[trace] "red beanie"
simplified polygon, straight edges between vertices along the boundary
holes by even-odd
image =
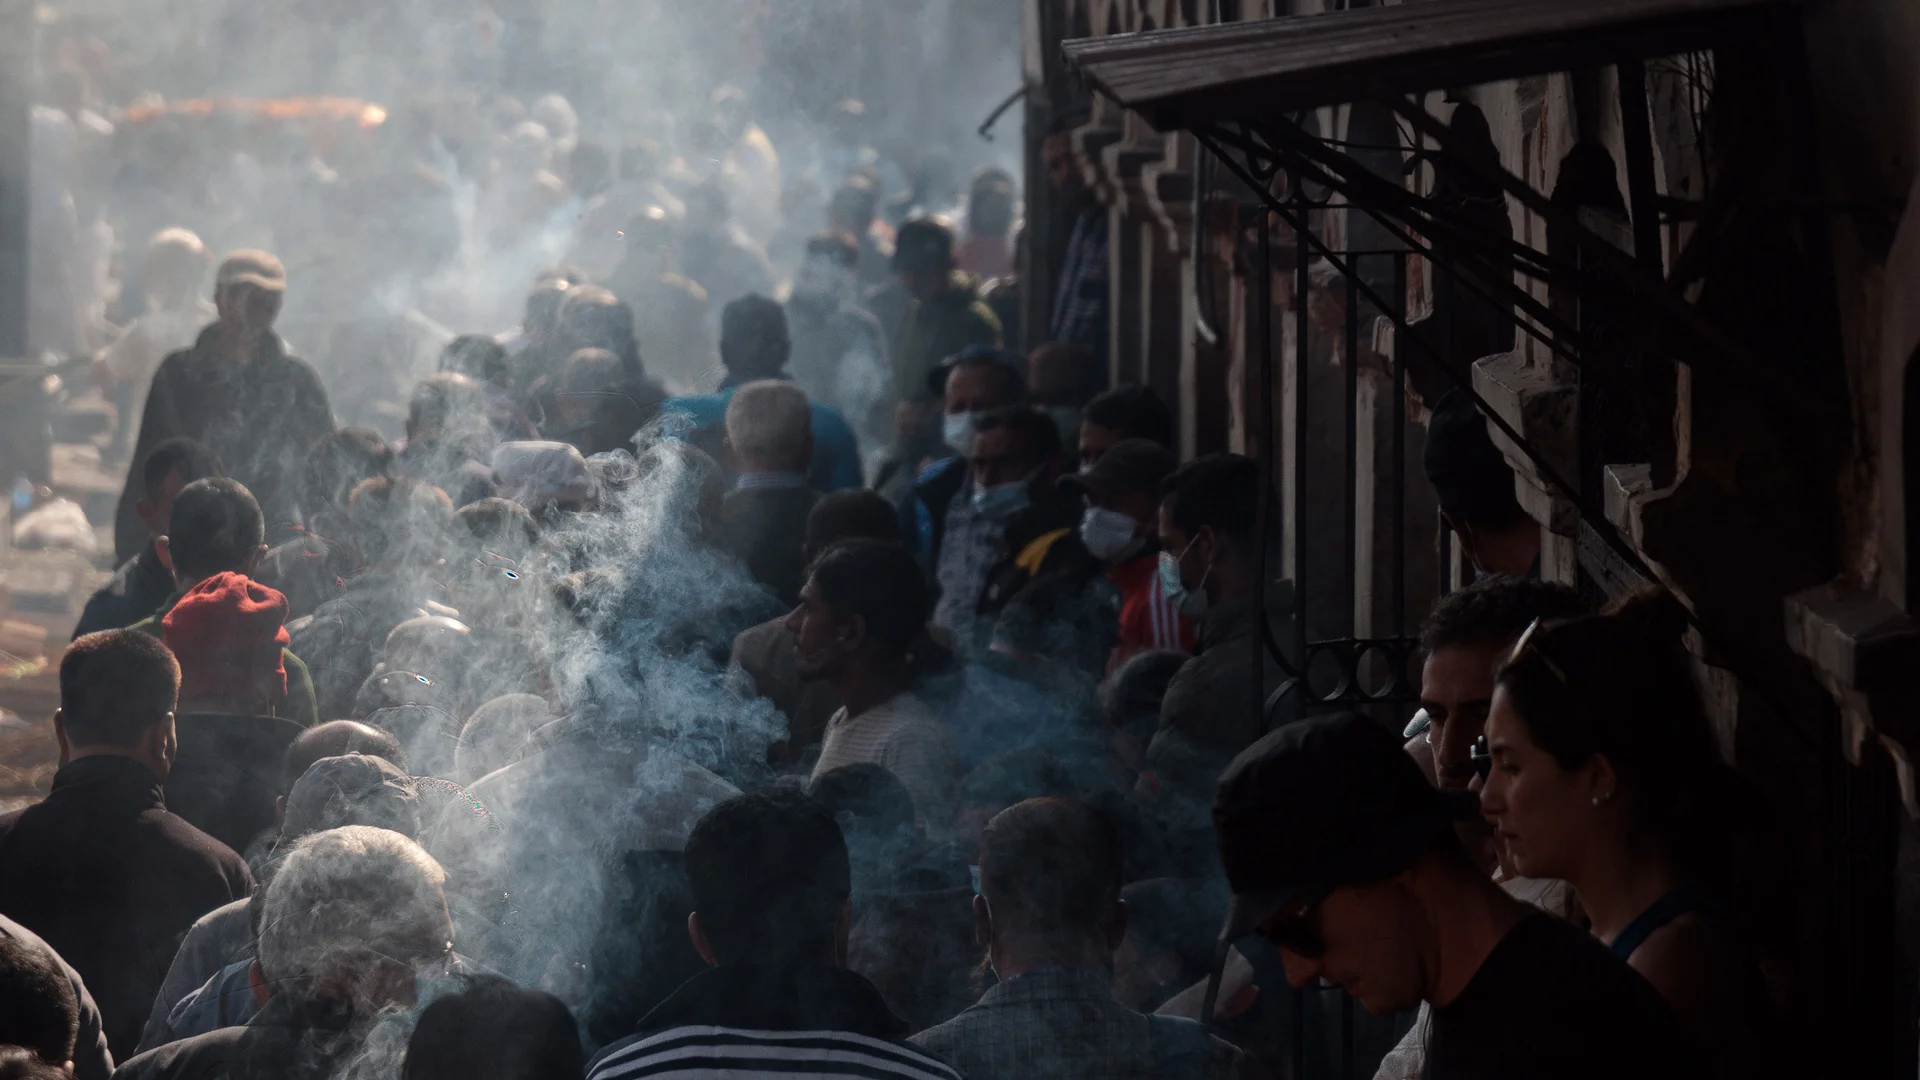
[[[181,668],[180,698],[185,699],[220,690],[242,680],[271,673],[283,698],[287,689],[283,650],[290,640],[284,624],[290,605],[283,594],[235,572],[222,572],[195,585],[175,605],[162,621],[164,642],[175,655]]]

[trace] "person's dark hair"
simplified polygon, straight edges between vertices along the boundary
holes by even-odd
[[[0,934],[0,1044],[27,1048],[48,1064],[61,1065],[72,1059],[79,1023],[79,1006],[72,982],[49,949],[10,935]]]
[[[1048,123],[1047,135],[1052,136],[1075,130],[1088,124],[1091,119],[1091,111],[1083,105],[1078,107],[1067,108],[1054,114]]]
[[[865,233],[878,213],[879,195],[874,185],[863,177],[855,177],[850,179],[835,190],[829,201],[827,220],[829,224]]]
[[[1513,469],[1489,437],[1486,420],[1470,396],[1456,388],[1447,392],[1434,407],[1423,452],[1424,469],[1438,497],[1440,507],[1455,524],[1500,530],[1520,524],[1527,516],[1515,496]]]
[[[1533,742],[1568,770],[1604,754],[1634,797],[1646,829],[1671,844],[1683,858],[1696,855],[1709,821],[1720,820],[1713,804],[1726,789],[1730,771],[1722,758],[1682,641],[1687,625],[1686,610],[1670,592],[1657,588],[1628,596],[1601,614],[1543,623],[1497,677]]]
[[[1253,551],[1257,542],[1259,504],[1264,488],[1259,465],[1248,457],[1234,454],[1209,454],[1188,462],[1166,479],[1161,488],[1162,503],[1176,526],[1190,537],[1201,528],[1210,526],[1219,538],[1242,551]]]
[[[441,351],[438,366],[440,371],[462,374],[476,380],[499,383],[506,380],[509,369],[509,357],[504,347],[487,334],[463,334],[452,339]]]
[[[904,659],[925,627],[932,605],[925,576],[911,555],[895,543],[872,540],[847,540],[833,545],[817,558],[809,576],[827,604],[842,621],[858,616],[865,622],[866,640],[882,654]]]
[[[390,560],[410,561],[437,556],[452,520],[453,508],[449,495],[437,487],[409,477],[374,476],[355,487],[349,496],[348,509],[355,540],[362,559],[369,564]]]
[[[385,474],[392,464],[392,450],[378,432],[366,428],[342,428],[318,439],[308,450],[302,472],[303,507],[310,512],[327,507],[343,508],[352,489],[366,479]]]
[[[1028,461],[1043,463],[1058,455],[1061,450],[1061,439],[1058,427],[1047,414],[1030,405],[1013,405],[980,413],[975,419],[976,434],[1005,429],[1029,450]]]
[[[389,732],[361,721],[343,719],[324,722],[308,729],[294,739],[283,753],[280,770],[280,791],[288,792],[315,762],[324,758],[353,754],[365,754],[382,758],[404,771],[408,768],[405,752],[398,739]]]
[[[403,1080],[577,1080],[584,1075],[586,1057],[573,1019],[567,1007],[556,997],[544,991],[522,987],[497,975],[465,975],[458,991],[439,998],[422,1010],[408,1043],[403,1072]]]
[[[832,947],[843,907],[851,893],[851,871],[845,840],[831,813],[809,796],[789,791],[765,791],[738,796],[719,804],[696,824],[686,844],[685,861],[693,902],[703,934],[720,964],[769,964],[788,957],[803,957]]]
[[[1460,646],[1476,648],[1510,646],[1535,619],[1558,620],[1586,614],[1589,609],[1573,588],[1557,583],[1518,578],[1505,575],[1491,575],[1445,596],[1436,605],[1420,630],[1420,650],[1428,656],[1441,649]]]
[[[784,368],[790,355],[791,340],[784,309],[777,303],[763,296],[754,294],[740,297],[726,304],[722,310],[719,346],[723,363],[735,376],[761,377],[777,376]]]
[[[198,441],[187,437],[176,437],[161,442],[147,456],[142,465],[142,493],[148,500],[157,500],[161,494],[168,476],[178,471],[186,484],[202,479],[224,475],[224,467],[218,456]]]
[[[834,544],[844,540],[863,539],[894,542],[900,536],[898,511],[892,503],[871,489],[859,488],[829,493],[821,497],[809,512],[805,528],[805,544],[817,552],[823,552]]]
[[[59,668],[60,714],[71,745],[135,746],[151,723],[176,707],[180,676],[178,662],[159,638],[136,630],[123,629],[95,632],[76,639],[64,651]]]
[[[461,373],[444,371],[428,376],[417,385],[410,396],[407,423],[411,441],[426,442],[430,439],[464,438],[486,431],[486,407],[484,397],[475,379]]]
[[[526,559],[538,549],[542,539],[541,529],[531,512],[519,504],[500,497],[487,497],[470,503],[455,512],[455,519],[472,541],[485,551],[492,551],[518,561]]]
[[[260,507],[252,494],[241,484],[227,477],[212,477],[193,482],[182,489],[173,503],[167,536],[169,553],[177,575],[184,579],[199,580],[220,572],[240,570],[249,556],[264,542],[265,526]]]
[[[1012,228],[1016,199],[1013,183],[1001,177],[983,176],[972,185],[968,205],[968,226],[971,233],[982,236],[1005,237]]]
[[[828,231],[813,235],[806,243],[806,255],[830,258],[848,268],[854,267],[858,262],[859,246],[857,239],[843,231]]]
[[[1004,350],[992,346],[974,345],[944,359],[929,372],[927,386],[928,392],[936,397],[944,394],[947,381],[956,373],[963,370],[989,370],[1001,380],[1000,394],[1008,404],[1024,401],[1028,392],[1025,367],[1022,361]]]
[[[632,400],[635,389],[629,381],[629,374],[617,355],[609,349],[592,347],[576,350],[567,357],[560,370],[556,390],[563,394],[593,394],[622,396]]]
[[[1178,670],[1191,658],[1188,654],[1171,650],[1149,650],[1132,655],[1101,684],[1098,695],[1103,714],[1110,727],[1148,739],[1157,728],[1167,687]]]
[[[58,1065],[50,1062],[26,1047],[0,1044],[0,1080],[71,1080],[71,1075],[63,1066],[64,1062]]]
[[[1152,388],[1142,385],[1123,385],[1098,394],[1085,405],[1081,413],[1083,422],[1118,431],[1122,438],[1144,438],[1169,448],[1173,448],[1173,420],[1170,408]]]
[[[951,230],[936,220],[929,218],[916,218],[903,224],[896,233],[893,265],[896,270],[911,270],[927,272],[937,272],[950,268],[952,263],[954,240]]]
[[[577,285],[565,292],[556,315],[557,331],[568,339],[575,348],[602,348],[614,353],[620,360],[629,378],[637,382],[645,373],[635,333],[633,313],[630,306],[604,287]]]
[[[1042,941],[1104,933],[1118,903],[1124,875],[1123,854],[1118,832],[1108,817],[1078,801],[1064,798],[1037,798],[1017,803],[994,817],[982,832],[979,860],[982,889],[992,904],[995,924]]]

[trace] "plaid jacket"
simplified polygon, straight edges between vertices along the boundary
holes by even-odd
[[[1069,238],[1058,283],[1050,329],[1052,340],[1082,344],[1093,350],[1097,359],[1104,359],[1108,328],[1109,252],[1109,220],[1105,207],[1096,206],[1080,214]]]
[[[1206,1035],[1194,1022],[1142,1015],[1115,1000],[1110,975],[1088,970],[1052,969],[1028,973],[992,987],[977,1003],[950,1021],[912,1036],[910,1041],[947,1059],[969,1080],[1222,1080],[1241,1075],[1243,1055],[1227,1043]]]

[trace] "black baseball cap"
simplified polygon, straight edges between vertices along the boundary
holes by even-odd
[[[1026,366],[1023,358],[995,346],[975,344],[967,346],[958,352],[942,359],[929,371],[926,382],[927,392],[937,398],[944,394],[946,383],[956,367],[979,363],[992,364],[1009,380],[1008,387],[1011,397],[1017,400],[1026,394]]]
[[[1170,450],[1151,440],[1135,438],[1121,441],[1113,445],[1085,472],[1063,476],[1056,482],[1060,488],[1096,494],[1133,493],[1158,494],[1165,479],[1178,469],[1178,460]]]
[[[1226,769],[1217,785],[1213,814],[1222,861],[1233,896],[1223,940],[1233,940],[1251,932],[1272,913],[1304,897],[1322,896],[1335,888],[1384,880],[1413,865],[1442,831],[1479,813],[1476,794],[1439,790],[1427,781],[1399,739],[1380,725],[1350,712],[1288,724],[1247,747]]]
[[[943,224],[928,218],[918,218],[902,224],[895,236],[895,248],[890,267],[896,272],[906,270],[938,273],[952,267],[954,240],[953,233]]]

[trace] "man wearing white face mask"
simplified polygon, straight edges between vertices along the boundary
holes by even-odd
[[[1086,549],[1103,562],[1121,600],[1117,642],[1107,665],[1110,672],[1136,653],[1156,648],[1193,652],[1195,637],[1193,621],[1181,615],[1161,580],[1157,523],[1160,487],[1179,465],[1171,451],[1147,439],[1126,439],[1114,445],[1083,472],[1061,478],[1061,488],[1083,492],[1087,503],[1078,532]]]
[[[1029,575],[1037,572],[1056,541],[1070,533],[1071,521],[1058,521],[1059,500],[1051,498],[1059,471],[1059,436],[1052,420],[1032,406],[1014,406],[974,415],[969,484],[964,497],[956,496],[947,507],[944,542],[934,571],[940,594],[932,622],[951,630],[963,649],[982,644],[982,603],[995,568],[1007,555],[1022,556],[1037,543],[1044,545],[1030,557]]]
[[[876,482],[875,488],[895,499],[901,517],[903,546],[919,560],[932,578],[942,559],[950,506],[967,501],[971,478],[968,460],[974,444],[975,416],[1022,401],[1025,395],[1024,378],[1009,356],[994,348],[982,347],[966,350],[940,364],[929,378],[928,390],[942,399],[942,447],[937,457],[919,467],[903,490],[891,495],[886,479]]]

